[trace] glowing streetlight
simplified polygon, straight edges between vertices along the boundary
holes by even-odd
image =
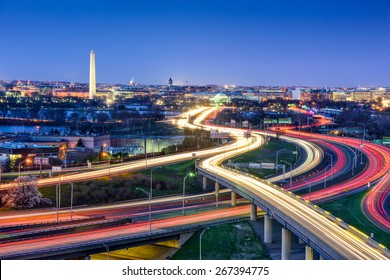
[[[19,166],[18,171],[18,176],[20,177],[21,170],[21,166],[23,163],[27,163],[28,164],[32,163],[32,160],[29,158],[27,158],[27,159],[21,162],[20,161],[18,168]]]
[[[292,186],[292,163],[286,162],[288,161],[281,160],[281,162],[283,162],[289,165],[290,167],[290,189]]]
[[[147,192],[147,191],[141,188],[136,188],[136,190],[139,190],[149,197],[149,232],[151,236],[151,228],[152,230],[151,225],[151,202],[152,194],[151,192]]]
[[[196,175],[192,172],[189,173],[184,177],[183,182],[183,190],[182,205],[182,213],[184,216],[185,212],[185,183],[188,176],[193,177]]]

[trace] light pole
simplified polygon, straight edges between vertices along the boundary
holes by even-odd
[[[141,191],[149,197],[149,232],[151,236],[151,198],[152,198],[151,196],[152,194],[148,192],[141,188],[136,188],[136,190],[140,190]]]
[[[152,168],[150,172],[150,197],[152,197],[153,191],[153,171],[159,168],[161,168],[161,166],[157,166],[159,167]],[[150,206],[149,212],[151,213],[151,203]]]
[[[183,182],[183,189],[182,204],[182,215],[186,214],[185,213],[185,183],[188,176],[193,177],[196,175],[192,172],[189,173],[184,177]]]
[[[325,175],[324,184],[324,188],[328,187],[327,186],[327,165],[325,168]]]
[[[312,184],[313,183],[309,182],[309,201],[311,201],[311,196],[312,188]],[[302,178],[305,183],[307,183],[306,179],[304,177]]]
[[[103,242],[102,244],[107,252],[107,260],[111,259],[110,258],[110,255],[109,246],[107,245]]]
[[[150,140],[152,141],[152,156],[154,159],[154,139]]]
[[[200,239],[199,245],[200,243],[199,258],[201,261],[202,257],[202,245],[201,241],[202,243],[202,238],[205,232],[208,228],[205,228],[200,234],[199,238],[200,237],[199,241]]]
[[[277,150],[276,154],[275,169],[277,173],[278,170],[278,161],[279,153],[286,150],[287,149],[282,149],[278,151]]]
[[[352,162],[352,176],[354,175],[354,171],[356,167],[357,163],[357,156],[356,152],[352,150],[354,154],[354,156]]]
[[[63,180],[67,182],[69,184],[70,188],[70,220],[72,220],[73,214],[73,182],[71,182],[67,180],[62,177],[60,177],[61,182]],[[57,210],[57,222],[58,220],[58,208]],[[61,195],[60,193],[59,195]]]
[[[243,159],[243,157],[239,157],[235,159],[230,162],[234,163],[234,161],[241,159]],[[235,164],[234,167],[235,167],[235,171],[237,171],[237,164]]]
[[[296,163],[298,159],[298,146],[299,145],[295,144],[296,149],[295,151],[296,159]]]
[[[333,180],[333,155],[326,152],[323,153],[327,154],[331,159],[331,165],[330,170],[331,176],[331,180]]]
[[[286,162],[288,161],[281,160],[281,162],[283,162],[289,165],[290,167],[290,189],[292,186],[292,163]]]
[[[19,163],[18,168],[18,177],[20,177],[21,169],[21,165],[26,162],[28,164],[32,162],[31,159],[27,158],[27,159]]]

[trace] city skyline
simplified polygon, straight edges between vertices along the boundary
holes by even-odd
[[[72,1],[52,3],[45,1],[1,1],[0,6],[0,24],[5,27],[3,36],[8,42],[0,46],[0,80],[35,80],[68,81],[88,83],[88,54],[92,48],[98,54],[97,83],[128,83],[134,76],[135,82],[142,84],[166,84],[170,76],[176,84],[202,85],[209,84],[263,85],[351,87],[390,86],[386,68],[390,61],[389,47],[390,43],[390,4],[385,1],[371,1],[370,5],[354,1],[323,1],[309,4],[305,1],[269,3],[262,1],[246,1],[241,5],[236,1],[194,1],[183,3],[176,1],[163,2],[149,1],[141,3],[130,1],[125,3],[118,1],[108,5],[101,2],[84,1],[80,4]]]

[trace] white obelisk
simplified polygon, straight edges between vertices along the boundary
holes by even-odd
[[[96,81],[95,62],[95,54],[93,50],[91,50],[90,55],[90,68],[89,87],[89,99],[93,99],[96,94]]]

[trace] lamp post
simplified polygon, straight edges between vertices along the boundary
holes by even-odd
[[[19,163],[18,168],[18,177],[20,177],[21,169],[21,165],[26,162],[28,164],[32,162],[31,159],[27,158],[27,159]]]
[[[330,170],[331,176],[331,180],[333,180],[333,155],[326,152],[324,153],[327,154],[331,159],[331,165]]]
[[[286,162],[288,161],[281,160],[281,162],[283,162],[289,165],[290,167],[290,189],[292,186],[292,163]]]
[[[311,196],[312,188],[312,184],[313,183],[309,182],[309,201],[311,201]],[[307,183],[306,179],[304,177],[302,178],[305,183]]]
[[[152,168],[150,172],[150,197],[152,197],[153,191],[153,171],[159,168],[161,168],[161,166],[157,166],[159,167]],[[151,214],[151,202],[150,204],[150,208],[149,210]]]
[[[235,163],[233,162],[239,159],[241,159],[244,157],[239,157],[235,159],[230,162]],[[235,164],[234,167],[235,167],[235,171],[237,171],[237,164]]]
[[[148,192],[141,188],[136,188],[136,190],[140,190],[141,191],[149,197],[149,232],[151,236],[151,200],[152,196],[151,196],[152,194]]]
[[[328,187],[327,186],[327,165],[325,168],[325,175],[324,184],[324,188]]]
[[[199,245],[200,243],[199,258],[201,261],[202,257],[202,245],[201,241],[202,243],[202,238],[205,232],[208,228],[205,228],[200,234],[199,238],[200,237],[199,241],[200,239]]]
[[[183,189],[182,204],[182,215],[186,214],[185,213],[185,186],[186,180],[190,175],[190,177],[194,177],[196,175],[192,172],[189,173],[184,177],[183,182]]]
[[[279,153],[286,150],[287,149],[282,149],[278,151],[277,150],[276,155],[275,167],[276,173],[278,170],[278,166],[277,168],[278,164],[278,161]]]
[[[61,182],[62,180],[66,181],[69,185],[71,189],[71,193],[70,210],[70,220],[72,220],[73,216],[73,205],[74,187],[74,183],[69,181],[70,180],[65,179],[61,176],[60,175],[58,184],[56,186],[56,200],[57,198],[56,205],[56,222],[60,221],[59,220],[59,215],[60,201],[60,197],[61,193],[60,192]]]

